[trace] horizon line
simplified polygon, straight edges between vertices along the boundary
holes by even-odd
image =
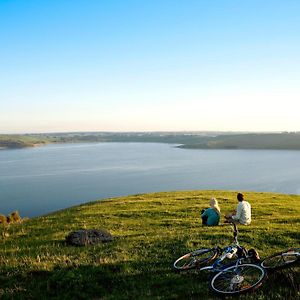
[[[297,130],[293,131],[284,130],[278,131],[279,130],[269,131],[258,131],[240,130],[242,131],[236,130],[152,130],[154,131],[148,130],[141,130],[119,131],[114,131],[104,130],[102,131],[59,131],[31,132],[27,132],[19,133],[21,132],[9,133],[0,133],[0,135],[31,135],[54,134],[80,134],[88,133],[92,134],[99,133],[150,133],[243,133],[241,134],[258,133],[262,134],[271,133],[300,133],[300,131]]]

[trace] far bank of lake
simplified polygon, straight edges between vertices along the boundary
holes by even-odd
[[[162,191],[189,190],[213,190],[217,189],[241,191],[262,191],[292,194],[300,194],[300,151],[277,150],[189,150],[176,148],[175,145],[152,143],[93,143],[89,144],[52,144],[40,147],[0,151],[0,213],[7,214],[14,210],[19,210],[21,216],[35,216],[40,215],[81,203],[98,199],[132,194]]]

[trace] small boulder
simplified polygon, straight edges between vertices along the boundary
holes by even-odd
[[[81,246],[85,246],[91,244],[95,244],[107,242],[112,241],[113,239],[112,235],[107,231],[102,229],[101,230],[91,229],[89,230],[82,230],[74,231],[70,233],[66,236],[66,240],[67,244],[72,245]]]

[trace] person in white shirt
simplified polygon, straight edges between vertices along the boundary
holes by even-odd
[[[228,222],[234,222],[239,223],[245,225],[249,225],[251,222],[251,207],[250,203],[244,200],[244,195],[240,193],[238,193],[237,196],[237,198],[239,202],[237,206],[237,209],[235,214],[225,216]]]

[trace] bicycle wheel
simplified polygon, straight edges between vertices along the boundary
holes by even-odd
[[[220,295],[236,295],[247,292],[254,289],[258,288],[262,283],[265,278],[266,274],[263,268],[257,265],[253,264],[242,264],[237,266],[235,265],[228,267],[214,275],[210,282],[210,286],[212,290],[216,293]]]
[[[216,257],[218,253],[217,249],[211,248],[212,249],[204,248],[203,249],[199,249],[184,255],[179,258],[175,261],[173,265],[175,269],[180,270],[186,270],[202,266],[210,262]]]
[[[300,248],[293,248],[270,256],[264,259],[261,264],[262,267],[268,270],[274,270],[283,268],[291,265],[295,263],[300,262]]]

